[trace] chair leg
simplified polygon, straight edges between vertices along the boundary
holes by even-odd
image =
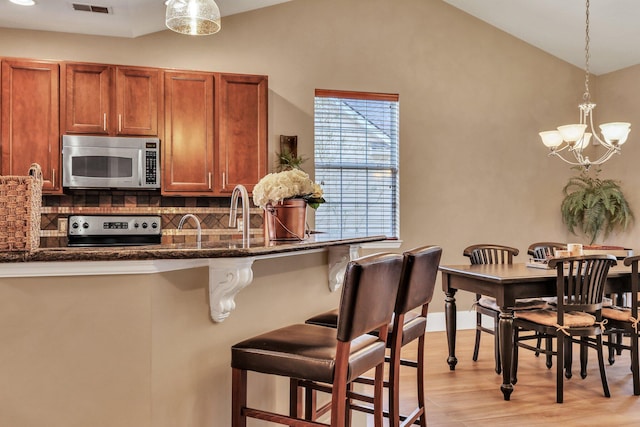
[[[586,344],[586,337],[581,337],[581,342],[585,342],[580,344],[580,367],[581,365],[580,374],[581,378],[584,379],[587,377],[588,352],[588,347]]]
[[[557,343],[556,380],[557,395],[556,399],[557,403],[563,403],[563,386],[564,382],[565,358],[564,352],[565,348],[565,342],[564,337],[562,332],[557,333]]]
[[[518,357],[519,352],[518,348],[518,342],[519,332],[518,327],[514,327],[514,331],[513,336],[514,336],[513,343],[512,369],[511,382],[514,386],[517,382]]]
[[[498,328],[499,318],[499,314],[496,314],[494,318],[494,342],[495,366],[495,370],[497,374],[501,374],[502,370],[501,367],[500,348],[500,344]]]
[[[478,312],[476,312],[476,331],[474,348],[473,357],[473,361],[477,361],[478,357],[480,342],[481,329],[480,329],[482,322],[482,315]]]
[[[602,335],[598,335],[596,338],[597,346],[598,359],[601,379],[602,381],[603,389],[605,397],[610,397],[610,393],[607,381],[605,369],[604,364],[604,360],[602,340]]]
[[[247,421],[243,413],[243,408],[246,407],[247,401],[247,371],[234,368],[232,368],[232,427],[246,427]]]
[[[572,376],[572,348],[573,350],[571,339],[563,340],[565,347],[564,352],[565,350],[564,360],[563,362],[565,370],[565,377],[569,380]],[[562,335],[561,331],[558,335]],[[558,349],[560,345],[558,341]]]
[[[608,335],[608,359],[609,365],[613,365],[615,361],[615,346],[617,342],[615,333],[611,333],[609,334]]]
[[[546,340],[546,351],[547,349],[546,358],[546,367],[551,370],[553,362],[553,358],[552,351],[553,341],[552,337],[548,337],[544,340]]]
[[[630,340],[631,344],[631,353],[632,369],[633,383],[634,395],[640,395],[640,368],[638,340],[638,334],[635,333],[635,331],[632,331]]]

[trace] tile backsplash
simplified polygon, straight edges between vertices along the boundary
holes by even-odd
[[[67,236],[68,216],[73,215],[160,215],[162,220],[162,243],[180,243],[196,239],[195,226],[192,221],[187,221],[178,233],[177,227],[180,220],[184,214],[194,214],[200,220],[202,229],[202,241],[222,241],[240,237],[242,232],[228,227],[230,198],[220,197],[164,197],[157,191],[74,190],[73,193],[62,195],[43,195],[41,214],[41,234],[40,247],[61,247],[67,245]],[[250,212],[250,223],[251,235],[263,236],[263,221],[262,210],[252,206]]]

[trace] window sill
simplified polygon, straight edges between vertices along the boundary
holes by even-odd
[[[383,241],[370,242],[360,245],[364,249],[394,249],[398,248],[402,245],[403,241],[401,240],[385,240]]]

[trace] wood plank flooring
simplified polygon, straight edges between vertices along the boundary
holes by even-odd
[[[532,352],[524,350],[520,351],[518,381],[510,401],[505,401],[499,389],[503,377],[495,373],[493,355],[493,337],[483,333],[479,361],[473,362],[472,357],[474,330],[458,331],[457,350],[458,364],[455,371],[450,371],[446,360],[448,353],[445,332],[431,332],[427,334],[425,386],[427,399],[428,425],[432,427],[490,426],[541,426],[552,425],[575,426],[640,426],[640,396],[633,395],[629,356],[627,351],[616,358],[615,364],[606,366],[611,398],[604,397],[598,371],[595,351],[590,350],[587,378],[581,379],[579,373],[578,351],[574,351],[573,378],[565,381],[564,404],[555,403],[555,366],[550,370],[546,369],[544,357],[535,357]],[[407,413],[416,396],[414,378],[415,370],[403,367],[401,385],[402,406]],[[416,353],[415,345],[411,344],[402,349],[409,357]],[[368,420],[367,425],[374,425]]]

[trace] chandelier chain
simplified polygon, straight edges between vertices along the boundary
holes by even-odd
[[[590,27],[589,12],[590,0],[586,0],[586,9],[585,42],[585,92],[583,96],[584,102],[590,102],[589,78],[590,70],[590,40],[589,31]]]

